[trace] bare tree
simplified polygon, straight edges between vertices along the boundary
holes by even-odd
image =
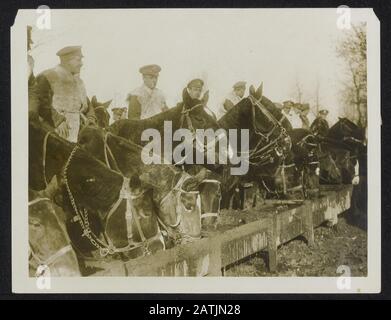
[[[299,79],[297,75],[296,74],[295,82],[291,92],[292,92],[291,95],[292,96],[294,101],[300,103],[302,103],[303,99],[303,89],[302,84]]]
[[[346,78],[342,92],[342,98],[347,112],[347,116],[357,123],[359,126],[364,127],[367,125],[367,54],[366,31],[366,23],[361,23],[353,26],[347,33],[343,40],[337,45],[337,55],[344,60],[346,67]]]

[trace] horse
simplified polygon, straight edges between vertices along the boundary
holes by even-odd
[[[324,153],[329,153],[339,170],[341,177],[341,183],[346,184],[350,184],[358,169],[355,167],[359,165],[358,160],[364,148],[365,133],[364,129],[360,128],[347,118],[340,118],[328,131],[326,137],[319,137],[321,147]]]
[[[207,97],[206,93],[201,100],[195,100],[192,104],[188,103],[188,95],[185,89],[182,96],[184,101],[176,106],[156,115],[146,119],[138,120],[121,119],[116,121],[110,126],[109,131],[114,134],[129,140],[139,145],[145,145],[148,141],[141,141],[141,137],[144,130],[152,128],[157,129],[162,137],[164,133],[164,121],[171,121],[173,131],[183,128],[186,128],[192,131],[193,135],[195,135],[195,129],[212,129],[217,130],[219,127],[214,117],[209,114],[205,109],[207,101]]]
[[[50,276],[81,276],[78,261],[65,228],[66,220],[66,216],[63,210],[52,201],[50,196],[42,192],[33,191],[30,188],[29,193],[29,249],[30,253],[29,258],[29,272],[30,276],[36,276],[45,271],[49,267]]]
[[[310,194],[317,194],[319,189],[318,174],[318,162],[314,152],[316,145],[314,137],[308,129],[293,129],[289,121],[273,103],[263,95],[262,85],[257,90],[251,85],[250,90],[250,96],[243,99],[222,117],[218,122],[222,128],[244,128],[250,131],[250,170],[248,177],[253,180],[257,180],[266,191],[268,197],[275,197],[279,198],[288,196],[296,198],[297,196],[304,197]]]
[[[94,95],[91,99],[90,103],[94,110],[96,118],[97,118],[97,125],[102,128],[106,128],[109,127],[110,115],[107,109],[110,105],[112,101],[113,100],[109,100],[105,102],[98,102],[96,96]]]
[[[196,175],[192,176],[184,171],[172,165],[164,164],[160,165],[152,164],[146,165],[142,162],[141,155],[143,151],[142,147],[133,143],[130,141],[95,127],[87,127],[82,130],[79,141],[80,145],[97,158],[104,162],[107,166],[128,177],[133,175],[138,174],[141,181],[147,186],[153,189],[152,194],[152,199],[157,209],[158,222],[170,238],[175,241],[186,241],[199,238],[201,229],[200,221],[202,218],[202,214],[199,202],[199,192],[197,188],[207,175],[207,169],[203,170]]]
[[[56,175],[60,188],[55,197],[57,203],[61,205],[68,216],[67,231],[78,254],[84,257],[116,255],[126,252],[131,257],[148,254],[157,250],[164,249],[164,245],[157,219],[153,211],[153,206],[141,197],[143,189],[136,175],[131,178],[127,178],[108,168],[100,161],[84,150],[78,145],[69,142],[33,123],[30,123],[29,130],[31,140],[46,147],[30,149],[30,167],[36,170],[35,185],[45,184],[46,180],[51,181]],[[40,153],[45,149],[44,156]]]

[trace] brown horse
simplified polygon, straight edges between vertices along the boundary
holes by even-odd
[[[51,276],[80,276],[80,272],[77,258],[71,244],[65,228],[66,218],[65,214],[62,209],[53,203],[49,196],[41,192],[29,190],[29,243],[30,251],[29,268],[30,276],[37,275],[37,270],[39,273],[39,268],[44,269],[49,268]]]

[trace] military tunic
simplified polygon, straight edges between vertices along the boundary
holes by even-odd
[[[128,97],[129,104],[128,111],[128,119],[143,119],[151,117],[166,110],[167,106],[163,92],[157,88],[151,89],[144,85],[132,91],[132,92]]]
[[[38,104],[39,113],[43,120],[56,129],[65,120],[69,127],[69,135],[67,139],[72,142],[77,142],[78,133],[80,128],[81,120],[84,121],[88,120],[92,122],[97,122],[93,108],[89,105],[84,84],[78,75],[74,75],[60,65],[54,68],[43,71],[37,78],[37,88]]]

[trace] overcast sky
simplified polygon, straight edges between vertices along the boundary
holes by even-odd
[[[258,86],[263,81],[265,95],[277,103],[290,98],[297,101],[295,83],[300,82],[303,93],[302,102],[309,102],[312,106],[315,100],[316,84],[319,83],[320,104],[330,110],[330,120],[342,115],[338,97],[343,77],[343,63],[336,57],[335,50],[336,43],[343,35],[344,31],[339,30],[336,25],[337,14],[335,9],[305,10],[264,10],[191,10],[52,10],[52,30],[33,29],[34,48],[32,54],[35,60],[35,74],[58,64],[58,58],[55,54],[60,48],[70,45],[82,45],[85,58],[81,76],[85,83],[89,96],[96,95],[100,101],[114,99],[112,106],[123,106],[128,93],[142,83],[139,67],[146,64],[156,63],[162,67],[158,87],[166,94],[168,106],[173,106],[179,101],[182,89],[191,78],[200,77],[205,81],[210,93],[209,107],[215,110],[236,81],[243,80]]]

